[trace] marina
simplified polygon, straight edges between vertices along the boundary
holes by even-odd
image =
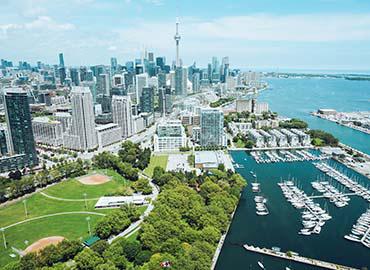
[[[315,167],[315,161],[257,163],[249,153],[244,151],[232,151],[231,154],[235,164],[239,164],[244,167],[236,170],[250,183],[243,192],[215,269],[220,270],[228,270],[231,264],[235,270],[250,269],[262,269],[258,266],[257,261],[262,263],[266,269],[292,269],[318,270],[323,268],[313,265],[302,266],[301,263],[272,256],[266,256],[260,253],[247,252],[241,247],[245,244],[262,247],[279,247],[283,250],[293,250],[306,257],[359,269],[363,267],[370,267],[369,249],[360,243],[348,240],[343,237],[349,233],[359,217],[369,208],[368,202],[331,177]],[[312,182],[327,182],[341,194],[337,194],[332,190],[333,194],[350,198],[347,206],[339,207],[330,201],[329,194],[322,193],[313,187]],[[324,162],[349,176],[365,187],[368,179],[334,160],[330,159]],[[299,208],[294,207],[283,194],[279,183],[286,182],[297,190],[299,196],[295,203]],[[267,205],[269,214],[264,216],[257,216],[255,197],[260,196],[268,199]],[[319,208],[312,209],[311,205],[322,209],[331,218],[327,220],[320,219],[319,214],[313,213],[308,209],[320,212]],[[252,192],[252,185],[256,181],[259,185],[260,192]],[[300,205],[300,201],[304,202],[307,200],[309,207]],[[316,229],[317,234],[313,231],[319,222],[320,228]],[[309,236],[300,233],[310,232]],[[299,199],[303,195],[305,200]]]
[[[273,150],[269,151],[251,151],[250,153],[257,163],[265,163],[286,162],[307,161],[322,160],[330,158],[330,156],[324,154],[320,154],[316,155],[317,154],[312,153],[308,150]]]
[[[348,240],[361,243],[368,248],[370,248],[370,208],[364,213],[363,213],[357,221],[355,225],[354,224],[349,235],[345,235],[344,238]]]
[[[350,199],[346,194],[342,193],[339,191],[327,181],[315,181],[311,183],[311,184],[314,189],[323,194],[323,197],[329,199],[331,203],[338,207],[342,207],[347,206]],[[318,198],[317,196],[314,198]]]
[[[365,187],[357,182],[357,181],[351,178],[344,173],[325,163],[316,163],[315,166],[317,168],[324,173],[334,179],[353,192],[357,195],[370,202],[370,190],[367,183],[366,187]]]
[[[332,218],[329,214],[316,203],[293,183],[293,181],[285,181],[278,184],[282,190],[285,197],[296,209],[305,209],[302,213],[302,224],[304,228],[300,230],[299,234],[303,235],[320,234],[322,226],[324,226],[326,221]]]

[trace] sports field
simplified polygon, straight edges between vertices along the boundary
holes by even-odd
[[[154,155],[152,156],[151,156],[149,165],[144,171],[144,173],[151,177],[152,177],[153,173],[155,167],[158,166],[163,167],[161,168],[166,169],[168,160],[168,155]]]
[[[16,259],[8,255],[12,254],[17,254],[12,248],[23,250],[34,242],[42,238],[53,236],[60,236],[70,239],[84,238],[88,236],[88,230],[86,217],[90,217],[90,224],[92,229],[96,223],[107,210],[95,210],[94,205],[99,197],[112,192],[116,190],[124,185],[128,185],[128,181],[114,171],[106,170],[99,170],[88,175],[106,175],[109,181],[96,185],[87,185],[82,183],[77,179],[72,179],[59,183],[29,197],[24,202],[20,201],[0,208],[0,228],[5,228],[5,236],[9,247],[5,250],[1,234],[0,237],[0,268],[7,263]],[[28,220],[24,223],[16,224],[16,223]],[[27,211],[27,218],[25,212],[25,204]],[[85,193],[87,199],[85,202],[84,195]]]

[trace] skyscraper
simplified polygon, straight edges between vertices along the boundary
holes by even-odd
[[[71,68],[70,70],[70,74],[72,82],[74,86],[79,86],[80,82],[80,74],[79,70],[75,68]]]
[[[64,58],[63,53],[59,53],[59,67],[63,67],[64,69],[65,65],[64,62]]]
[[[223,130],[224,122],[224,116],[222,111],[217,109],[201,109],[201,146],[219,146],[223,145],[223,140],[224,134]]]
[[[141,98],[143,88],[148,86],[148,75],[147,73],[144,73],[136,75],[136,99],[135,103],[138,104],[140,101],[140,96]]]
[[[169,86],[164,86],[166,87],[159,88],[159,110],[162,116],[166,114],[170,114],[172,111],[172,102],[171,87]]]
[[[117,70],[118,66],[117,58],[113,57],[111,59],[111,69],[113,75]]]
[[[153,113],[154,111],[154,91],[153,87],[144,87],[142,90],[142,94],[140,98],[140,111],[142,112]]]
[[[9,139],[9,154],[24,154],[23,161],[25,166],[34,166],[38,164],[38,160],[36,150],[32,126],[30,109],[27,92],[22,90],[21,88],[11,88],[5,90],[4,103],[6,120],[8,129]]]
[[[184,81],[183,83],[184,77],[183,71],[184,73],[184,71],[182,67],[176,67],[175,72],[175,95],[184,95],[184,91],[183,86],[184,88]]]
[[[200,73],[194,73],[192,76],[192,89],[193,93],[198,93],[200,90]]]
[[[66,146],[73,149],[82,150],[88,150],[96,148],[98,146],[96,133],[95,126],[95,121],[93,107],[93,100],[92,95],[88,87],[72,87],[71,95],[72,115],[72,125],[69,131],[69,134],[65,136],[65,142]]]
[[[179,50],[179,44],[181,37],[179,34],[178,28],[179,24],[179,21],[177,17],[176,24],[176,33],[174,37],[176,44],[176,67],[180,67]]]
[[[112,98],[112,106],[113,122],[117,124],[120,128],[121,126],[122,133],[122,137],[125,138],[132,136],[134,132],[132,113],[132,105],[130,97],[126,96],[118,96],[114,95]]]
[[[100,95],[98,94],[109,96],[110,94],[110,83],[109,74],[104,73],[97,75],[97,94]]]

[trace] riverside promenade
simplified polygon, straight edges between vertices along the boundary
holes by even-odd
[[[280,251],[276,251],[271,249],[255,247],[250,245],[245,244],[243,247],[247,250],[249,251],[280,258],[304,264],[306,264],[323,268],[327,269],[338,270],[358,270],[358,269],[337,264],[323,261],[305,257],[299,255],[293,252],[289,252],[285,253]]]

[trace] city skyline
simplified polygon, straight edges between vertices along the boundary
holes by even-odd
[[[22,60],[34,63],[40,61],[53,64],[58,62],[57,53],[64,52],[66,66],[108,64],[111,57],[117,57],[119,63],[123,63],[129,59],[138,58],[143,50],[154,51],[156,55],[164,55],[170,63],[176,59],[176,51],[174,39],[176,17],[180,16],[180,56],[185,66],[190,65],[195,61],[201,66],[206,66],[212,56],[229,56],[235,67],[244,68],[264,68],[271,70],[292,68],[303,69],[335,69],[368,70],[366,63],[370,61],[369,47],[370,43],[370,4],[363,1],[316,0],[309,3],[297,3],[287,0],[278,4],[268,0],[257,3],[250,1],[235,1],[231,4],[224,0],[213,6],[211,1],[203,1],[196,5],[157,0],[129,1],[118,1],[74,0],[64,1],[23,0],[15,2],[5,1],[2,5],[2,10],[0,22],[0,42],[2,46],[2,58],[16,62]]]

